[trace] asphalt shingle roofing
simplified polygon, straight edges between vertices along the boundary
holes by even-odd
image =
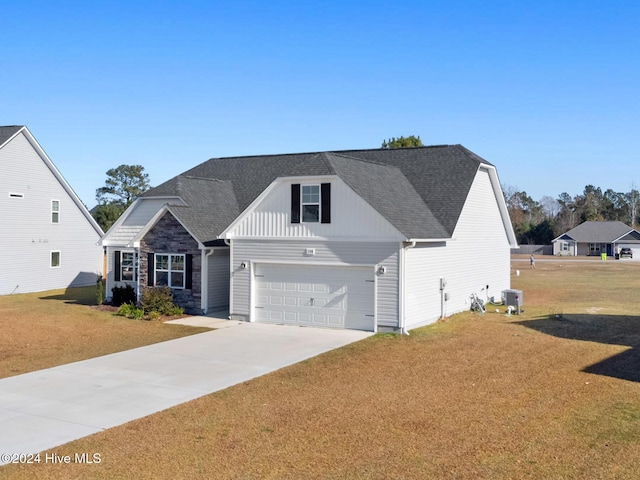
[[[570,230],[564,234],[561,238],[569,238],[579,243],[610,243],[620,239],[634,230],[630,227],[619,221],[587,221]]]
[[[408,238],[438,239],[451,237],[479,166],[491,164],[459,144],[438,146],[397,149],[376,149],[239,157],[213,158],[145,193],[144,197],[173,195],[182,197],[189,207],[170,207],[171,212],[203,243],[212,241],[278,177],[337,175],[341,179]]]
[[[0,146],[4,145],[14,134],[24,127],[22,126],[4,126],[0,127]]]

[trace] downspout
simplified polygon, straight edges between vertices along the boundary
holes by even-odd
[[[233,297],[233,250],[231,247],[231,239],[227,238],[222,239],[229,248],[229,270],[230,268],[229,277],[229,315],[228,319],[232,319]]]
[[[136,262],[136,298],[139,303],[140,301],[140,294],[141,290],[140,285],[140,247],[138,246],[139,247],[134,247],[134,251]]]
[[[403,245],[400,251],[401,258],[400,259],[401,268],[400,283],[400,300],[399,304],[400,328],[401,334],[410,335],[406,327],[405,310],[405,302],[406,268],[406,250],[415,247],[417,241],[408,241],[402,243],[409,243]]]

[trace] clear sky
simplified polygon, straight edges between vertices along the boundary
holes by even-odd
[[[497,166],[501,183],[525,191],[534,199],[566,193],[577,195],[589,184],[624,192],[640,184],[640,0],[484,0],[362,1],[358,0],[110,1],[22,0],[2,3],[0,91],[0,125],[26,125],[83,201],[92,208],[96,189],[104,185],[107,169],[123,164],[142,164],[154,186],[212,157],[379,147],[386,137],[419,135],[425,144],[461,144]]]

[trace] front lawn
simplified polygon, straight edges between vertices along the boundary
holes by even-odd
[[[100,310],[95,306],[95,287],[88,287],[28,294],[0,296],[0,378],[6,377],[129,349],[209,330],[177,325],[166,325],[161,322],[137,321],[118,316],[111,311]]]
[[[83,478],[233,479],[636,479],[640,470],[640,383],[629,373],[640,368],[634,361],[640,324],[637,297],[640,286],[640,264],[616,262],[538,262],[536,270],[528,270],[528,263],[514,265],[513,287],[524,290],[524,314],[507,317],[502,307],[493,307],[484,315],[465,313],[412,332],[410,336],[380,335],[205,397],[52,450],[55,454],[100,453],[100,465],[11,465],[0,468],[3,477],[21,479]]]

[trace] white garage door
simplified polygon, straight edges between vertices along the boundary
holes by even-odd
[[[276,323],[356,329],[374,331],[374,273],[372,267],[333,267],[257,264],[255,270],[255,300],[256,318],[258,322]]]

